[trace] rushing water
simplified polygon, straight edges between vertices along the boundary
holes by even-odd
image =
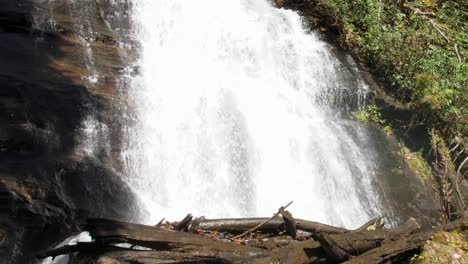
[[[133,79],[130,95],[135,121],[128,133],[127,149],[123,153],[130,174],[131,184],[152,214],[146,221],[156,221],[163,217],[177,219],[188,213],[213,217],[269,216],[281,205],[294,200],[291,210],[295,216],[351,227],[359,225],[384,210],[375,186],[376,165],[366,130],[353,121],[344,118],[337,109],[346,110],[364,100],[367,88],[356,73],[341,64],[334,56],[327,45],[313,33],[306,32],[299,16],[294,12],[275,8],[266,0],[218,0],[196,1],[170,0],[143,0],[135,2],[133,17],[136,37],[141,43],[139,66],[140,74]],[[353,100],[347,108],[345,95]]]

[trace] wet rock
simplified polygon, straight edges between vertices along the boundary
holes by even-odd
[[[117,8],[128,8],[126,1],[89,0],[75,1],[3,0],[0,9],[0,118],[0,263],[31,263],[38,252],[56,244],[79,229],[80,220],[90,216],[111,218],[131,221],[140,214],[136,203],[137,199],[124,181],[119,169],[118,158],[111,156],[119,152],[121,135],[119,122],[109,122],[108,132],[110,151],[96,154],[81,151],[80,133],[83,129],[84,120],[90,117],[104,123],[118,115],[115,110],[123,94],[117,87],[119,72],[130,60],[131,51],[122,49],[118,44],[126,40],[123,34],[114,34],[113,28],[128,29],[127,17],[113,14]]]
[[[111,168],[105,166],[95,159],[87,158],[78,161],[72,160],[61,165],[65,165],[58,176],[58,182],[60,186],[60,190],[65,194],[64,196],[73,210],[80,213],[80,217],[102,217],[105,215],[113,219],[126,219],[129,221],[134,221],[140,217],[140,212],[138,206],[132,202],[138,200],[128,186],[123,180],[123,176]]]
[[[275,4],[278,8],[282,8],[285,4],[286,0],[275,0],[275,2],[274,0]]]
[[[31,23],[31,21],[28,16],[29,9],[31,8],[31,1],[10,1],[2,1],[2,6],[0,12],[0,32],[15,32],[20,33],[29,32]]]

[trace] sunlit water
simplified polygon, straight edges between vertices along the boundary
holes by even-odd
[[[275,8],[266,0],[217,0],[195,1],[173,0],[135,0],[133,17],[135,26],[135,36],[141,43],[139,66],[140,74],[132,80],[129,100],[135,120],[128,129],[126,147],[122,154],[125,159],[131,185],[151,214],[145,222],[156,222],[163,217],[180,220],[187,213],[216,217],[269,216],[281,205],[294,201],[290,209],[295,216],[350,227],[358,226],[381,212],[383,207],[373,184],[376,168],[365,130],[354,122],[343,118],[336,109],[348,109],[340,99],[345,94],[354,94],[352,105],[360,105],[368,89],[355,73],[340,64],[328,47],[316,34],[306,32],[299,16],[294,12]]]

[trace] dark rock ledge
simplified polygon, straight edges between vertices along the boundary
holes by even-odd
[[[109,115],[110,102],[120,95],[115,90],[117,71],[124,66],[117,53],[120,49],[101,16],[109,14],[105,8],[110,1],[79,1],[84,5],[101,5],[100,13],[92,16],[93,33],[91,38],[95,59],[96,68],[104,78],[92,87],[85,83],[88,73],[82,58],[83,47],[78,40],[78,36],[71,25],[78,20],[72,12],[72,1],[3,0],[0,6],[0,263],[33,263],[37,253],[58,243],[77,229],[77,223],[88,217],[106,217],[130,221],[138,216],[139,212],[135,203],[136,199],[117,171],[104,164],[105,157],[87,157],[76,152],[78,142],[77,133],[85,117],[94,112],[100,113],[96,118],[102,120]],[[41,27],[38,18],[51,19],[41,13],[53,9],[55,20],[53,28]],[[119,136],[115,127],[110,127],[114,147],[118,148]]]

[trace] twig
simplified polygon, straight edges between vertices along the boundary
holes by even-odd
[[[161,226],[165,219],[166,218],[163,218],[154,226],[159,227]]]
[[[411,10],[412,11],[416,14],[421,15],[430,16],[434,16],[435,18],[436,14],[433,12],[426,12],[422,11],[418,8],[411,6],[405,3],[403,3],[403,7],[404,7]]]
[[[260,223],[254,227],[250,229],[239,235],[232,237],[232,239],[237,239],[242,237],[250,233],[255,231],[262,226],[267,223],[271,220],[278,216],[281,212],[283,210],[290,206],[293,202],[294,201],[291,201],[285,206],[280,207],[280,208],[276,214],[275,214],[270,218]]]
[[[459,141],[454,147],[447,151],[450,153],[457,149],[459,147],[460,143]]]
[[[457,174],[460,174],[461,170],[465,164],[468,160],[468,155],[460,165],[457,171]]]

